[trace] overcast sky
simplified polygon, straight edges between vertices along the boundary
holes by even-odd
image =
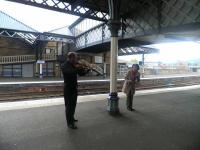
[[[9,15],[24,23],[33,28],[41,32],[46,31],[50,31],[50,30],[66,26],[71,24],[79,17],[70,15],[63,13],[57,12],[30,6],[17,3],[9,2],[4,0],[0,0],[0,10]]]
[[[160,62],[169,63],[173,63],[181,61],[186,61],[194,59],[200,59],[200,44],[195,42],[175,42],[177,43],[172,43],[158,44],[154,45],[154,47],[160,49],[160,53],[158,54],[151,54],[145,55],[145,61],[150,62]],[[136,59],[139,61],[141,61],[142,56],[140,55],[134,55],[136,56],[132,56],[118,57],[121,59],[127,60]]]

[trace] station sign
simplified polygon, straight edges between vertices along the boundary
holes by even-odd
[[[37,64],[44,64],[46,62],[43,60],[37,60]]]
[[[101,56],[95,56],[95,63],[103,63],[103,57]]]

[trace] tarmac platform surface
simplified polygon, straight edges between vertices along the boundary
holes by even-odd
[[[102,95],[97,95],[92,97],[84,96],[85,102],[81,101],[77,106],[76,117],[79,121],[77,124],[79,130],[72,130],[67,128],[65,118],[63,103],[56,102],[51,105],[32,108],[26,108],[0,110],[0,150],[200,150],[200,87],[192,89],[163,92],[156,92],[149,94],[139,94],[135,96],[134,101],[135,112],[127,111],[125,105],[125,97],[121,95],[120,104],[120,116],[110,116],[106,110],[107,104],[106,99],[102,98]],[[94,99],[94,101],[87,100],[87,98]]]

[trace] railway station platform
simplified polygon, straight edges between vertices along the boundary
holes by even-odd
[[[76,118],[80,121],[77,124],[78,130],[67,129],[64,112],[63,98],[57,98],[45,100],[40,100],[13,102],[8,102],[0,103],[0,149],[3,150],[84,150],[126,150],[130,149],[135,150],[200,150],[200,144],[200,88],[199,84],[194,86],[191,86],[138,91],[134,99],[135,112],[130,112],[125,109],[125,95],[120,92],[120,115],[116,116],[110,116],[106,110],[107,102],[106,100],[107,94],[93,95],[79,96],[76,114]]]

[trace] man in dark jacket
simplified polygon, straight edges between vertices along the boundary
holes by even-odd
[[[62,64],[61,68],[63,73],[64,81],[64,94],[65,106],[66,118],[68,127],[73,129],[77,129],[77,126],[73,123],[77,121],[74,117],[77,100],[77,92],[78,94],[77,87],[77,74],[81,75],[85,75],[86,74],[88,70],[81,68],[80,69],[80,65],[78,66],[76,53],[71,52],[69,53],[68,54],[68,59]]]

